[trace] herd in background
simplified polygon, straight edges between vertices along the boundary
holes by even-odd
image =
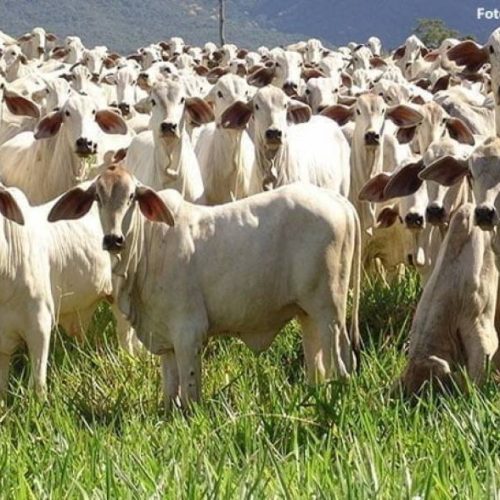
[[[500,28],[493,32],[486,44],[448,39],[431,51],[414,35],[390,54],[383,51],[379,38],[328,50],[316,38],[284,47],[247,50],[231,45],[187,46],[179,36],[145,47],[130,55],[119,55],[102,46],[87,49],[76,35],[60,40],[40,27],[16,40],[0,32],[0,214],[0,398],[7,393],[10,358],[22,341],[29,347],[35,391],[44,395],[51,329],[58,323],[71,335],[83,336],[99,302],[108,299],[115,315],[120,343],[130,354],[143,347],[160,356],[166,403],[178,400],[185,406],[201,397],[201,351],[209,336],[235,335],[257,352],[266,349],[286,322],[297,317],[302,328],[307,378],[312,383],[335,377],[348,378],[359,365],[358,312],[362,272],[379,275],[390,284],[398,280],[404,266],[416,267],[424,286],[410,332],[409,362],[399,382],[407,393],[416,393],[429,380],[463,385],[462,368],[474,382],[481,382],[491,361],[495,366],[500,316],[496,316],[500,258],[500,242],[496,233],[500,220]],[[346,327],[348,295],[353,294],[352,322]]]

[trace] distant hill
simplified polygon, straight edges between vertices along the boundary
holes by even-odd
[[[500,21],[477,21],[476,16],[477,2],[470,0],[440,0],[416,2],[412,0],[227,0],[227,40],[246,47],[273,46],[315,36],[332,45],[344,44],[352,40],[364,41],[371,35],[378,35],[387,47],[397,47],[411,32],[420,17],[444,19],[446,24],[464,34],[471,34],[483,42],[490,32],[500,25]],[[60,35],[78,34],[87,45],[104,44],[115,50],[129,52],[140,46],[176,35],[181,36],[190,43],[199,44],[209,40],[217,41],[217,0],[89,0],[85,2],[73,0],[2,0],[0,30],[18,36],[39,25]],[[498,0],[481,0],[481,7],[499,7]]]

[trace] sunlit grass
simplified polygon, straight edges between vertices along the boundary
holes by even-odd
[[[305,385],[300,336],[296,323],[288,326],[268,352],[256,357],[239,342],[226,339],[209,343],[204,356],[204,402],[187,418],[177,411],[169,417],[163,413],[157,360],[147,355],[133,360],[117,348],[112,319],[105,307],[100,310],[85,346],[56,334],[51,351],[49,377],[49,400],[41,405],[29,394],[27,359],[20,354],[13,369],[8,407],[0,415],[0,497],[7,498],[65,497],[70,498],[191,498],[207,496],[213,498],[414,498],[487,498],[497,496],[500,473],[500,400],[495,382],[489,381],[483,389],[447,397],[430,396],[413,402],[390,396],[391,385],[404,366],[403,346],[420,288],[413,276],[407,276],[399,286],[388,288],[376,282],[364,286],[361,316],[365,345],[362,372],[348,383],[333,382],[315,389]]]

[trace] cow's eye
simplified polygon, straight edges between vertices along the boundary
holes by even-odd
[[[94,116],[96,114],[96,110],[93,110],[92,113]]]
[[[223,97],[223,95],[221,91],[219,91],[218,90],[217,95],[221,100]]]
[[[280,67],[280,64],[276,62],[275,65],[276,67]]]
[[[185,101],[185,97],[182,97],[180,101],[180,102],[182,105]]]
[[[134,200],[135,194],[136,193],[132,192],[129,197],[129,202],[132,202]]]
[[[337,88],[335,89],[333,89],[333,93],[337,93],[339,89]]]
[[[356,110],[357,115],[361,115],[361,113],[359,109]]]
[[[494,47],[492,46],[490,46],[489,49],[490,54],[494,54]]]
[[[442,124],[446,124],[447,120],[448,119],[444,118],[443,117]]]
[[[70,112],[69,111],[65,111],[65,114],[68,118],[70,116]]]
[[[156,104],[156,102],[153,98],[151,101],[152,106],[155,106]]]
[[[259,108],[258,104],[255,104],[255,110],[259,110]]]

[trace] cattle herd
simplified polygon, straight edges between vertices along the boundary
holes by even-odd
[[[61,40],[39,27],[17,39],[0,32],[0,215],[0,398],[6,397],[11,356],[22,342],[29,348],[34,390],[44,396],[51,329],[58,324],[70,335],[84,336],[98,303],[107,299],[116,318],[120,345],[131,353],[144,348],[160,356],[164,395],[168,406],[175,401],[184,406],[200,399],[203,344],[212,336],[234,335],[256,352],[266,349],[286,322],[296,317],[302,329],[307,380],[312,383],[353,376],[359,365],[360,339],[358,317],[362,274],[378,276],[394,287],[406,265],[416,268],[424,286],[411,327],[408,364],[397,384],[407,393],[418,393],[426,381],[441,386],[466,384],[463,374],[480,384],[490,363],[495,367],[500,313],[496,321],[500,258],[500,243],[496,228],[500,223],[500,28],[493,32],[486,44],[448,39],[431,51],[414,35],[393,52],[384,51],[378,38],[330,50],[314,39],[284,47],[251,51],[231,45],[194,47],[175,37],[121,56],[102,46],[87,49],[76,35]],[[347,326],[347,305],[352,297],[351,321]]]

